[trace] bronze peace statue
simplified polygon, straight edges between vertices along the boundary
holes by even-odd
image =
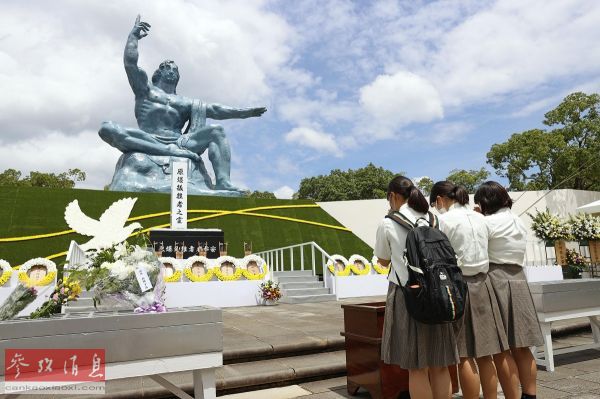
[[[138,66],[138,41],[148,35],[150,24],[141,21],[139,14],[128,37],[124,53],[124,64],[129,83],[135,95],[135,114],[139,128],[125,128],[114,122],[104,122],[98,133],[103,140],[123,153],[116,166],[110,190],[119,191],[169,192],[171,188],[171,160],[189,159],[188,184],[188,194],[232,196],[241,196],[244,192],[230,182],[231,154],[230,146],[223,128],[218,125],[206,125],[206,118],[221,120],[225,119],[259,117],[267,110],[263,107],[241,109],[215,104],[208,104],[176,94],[176,88],[180,77],[177,65],[171,60],[163,61],[149,80],[146,72]],[[200,156],[207,150],[217,181],[212,181]]]

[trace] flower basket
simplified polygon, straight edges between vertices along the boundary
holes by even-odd
[[[558,240],[554,242],[554,247],[555,251],[556,261],[557,264],[562,266],[567,264],[567,251],[566,242],[563,240]]]
[[[600,240],[591,240],[590,239],[589,244],[590,255],[592,263],[600,263]]]

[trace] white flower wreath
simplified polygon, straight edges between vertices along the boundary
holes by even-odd
[[[356,254],[353,254],[349,259],[349,265],[351,270],[353,274],[358,275],[365,275],[370,274],[371,268],[371,263],[364,257],[360,255]],[[363,263],[364,267],[363,269],[359,269],[354,263],[358,261],[362,263]]]
[[[378,274],[387,275],[389,274],[390,266],[389,264],[387,267],[385,267],[379,264],[378,259],[376,256],[373,256],[372,261],[372,265],[374,269]]]
[[[242,268],[242,273],[246,279],[251,280],[261,280],[265,277],[268,272],[268,268],[266,263],[264,259],[256,255],[248,255],[239,261],[239,267]],[[256,274],[250,273],[247,269],[247,267],[250,262],[254,262],[259,266],[260,272]]]
[[[56,264],[52,261],[48,259],[44,258],[34,258],[24,263],[19,269],[19,280],[23,283],[28,286],[44,286],[49,284],[53,282],[56,277],[57,271]],[[31,281],[31,280],[28,274],[29,270],[35,266],[42,266],[46,267],[47,272],[45,277],[38,281]]]
[[[192,256],[184,261],[184,267],[183,272],[190,282],[205,282],[211,280],[214,275],[214,271],[210,266],[210,262],[208,258],[204,256]],[[204,275],[200,276],[195,275],[192,271],[192,266],[197,262],[203,263],[206,270],[206,272]]]
[[[2,272],[0,275],[0,287],[1,287],[9,281],[11,277],[13,272],[12,268],[8,262],[2,259],[0,259],[0,269]]]
[[[241,277],[243,273],[241,268],[237,259],[231,256],[222,256],[217,258],[215,263],[215,267],[213,269],[215,275],[219,280],[224,281],[233,281],[237,280]],[[226,262],[233,263],[235,270],[234,274],[230,275],[224,275],[221,271],[221,265]]]
[[[168,277],[164,277],[165,282],[176,282],[180,281],[182,274],[182,270],[183,268],[181,264],[181,260],[176,258],[168,257],[159,257],[159,260],[163,265],[167,263],[172,265],[173,269],[173,274]]]
[[[341,255],[335,254],[330,256],[329,260],[327,262],[327,267],[332,274],[339,276],[349,276],[351,271],[348,260]],[[334,265],[334,263],[341,262],[346,267],[342,270],[337,270]]]

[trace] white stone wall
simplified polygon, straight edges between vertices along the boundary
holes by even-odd
[[[550,191],[511,192],[510,194],[514,201],[513,212],[521,216],[523,221],[529,228],[531,221],[527,213],[534,213],[538,210],[548,209],[563,216],[576,213],[579,207],[600,199],[600,192],[565,189]],[[342,224],[349,229],[371,247],[374,246],[375,235],[378,223],[386,214],[389,207],[385,199],[372,200],[323,202],[318,203],[322,208]],[[537,265],[546,263],[546,250],[543,244],[530,232],[528,239],[526,264]],[[576,247],[577,243],[569,243],[571,247]],[[549,250],[548,255],[553,257],[553,251]],[[348,256],[352,254],[343,254]]]

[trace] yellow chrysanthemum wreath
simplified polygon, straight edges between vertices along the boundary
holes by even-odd
[[[174,271],[172,275],[168,277],[164,277],[164,281],[168,283],[175,282],[179,282],[182,276],[181,265],[181,260],[170,257],[160,257],[159,260],[163,265],[167,263],[172,265]]]
[[[241,260],[240,264],[242,267],[242,273],[245,278],[249,280],[261,280],[265,277],[268,272],[268,268],[266,263],[264,259],[256,255],[248,255]],[[250,273],[247,269],[248,264],[253,261],[257,264],[261,271],[260,273],[254,274]]]
[[[22,265],[19,269],[19,273],[18,275],[20,282],[29,287],[34,286],[45,286],[51,284],[55,280],[57,272],[56,264],[52,261],[44,258],[36,258],[28,261]],[[28,275],[28,271],[34,266],[45,266],[47,270],[46,276],[40,280],[36,281],[32,281]]]
[[[238,264],[237,259],[230,256],[220,256],[216,261],[216,265],[213,269],[215,276],[221,281],[234,281],[239,280],[243,273],[242,268]],[[225,275],[221,273],[220,266],[225,262],[229,262],[233,264],[235,268],[234,274],[230,275]]]
[[[390,267],[392,266],[385,267],[379,264],[378,262],[378,258],[374,256],[372,260],[373,269],[379,274],[384,275],[388,275],[390,270]]]
[[[367,259],[360,255],[356,254],[352,255],[349,259],[349,266],[353,274],[360,276],[370,274],[371,270],[371,265],[368,261]],[[360,269],[356,266],[355,262],[358,261],[364,264],[364,269]]]
[[[329,271],[333,274],[337,276],[349,276],[351,272],[351,268],[349,267],[348,260],[344,257],[340,255],[336,254],[335,254],[331,256],[327,262],[327,267]],[[338,261],[343,263],[345,266],[344,270],[339,271],[335,269],[334,262],[337,263]]]
[[[12,275],[13,272],[12,268],[8,262],[4,260],[0,259],[0,270],[2,270],[2,274],[0,276],[0,287],[7,283],[10,279]]]
[[[192,282],[205,282],[209,281],[213,278],[214,274],[213,269],[209,268],[209,260],[204,256],[193,256],[185,260],[183,272],[187,279]],[[191,269],[195,262],[200,262],[205,266],[206,272],[204,275],[200,276],[194,275]]]

